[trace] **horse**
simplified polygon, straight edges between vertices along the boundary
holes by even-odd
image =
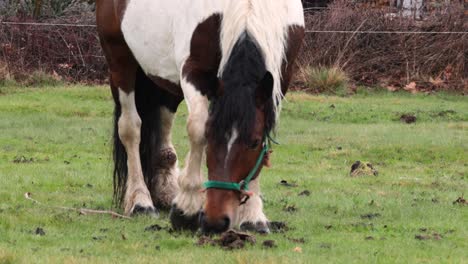
[[[268,234],[268,220],[263,211],[263,204],[260,196],[259,175],[263,166],[269,163],[271,136],[279,119],[281,101],[286,93],[294,72],[294,63],[300,50],[304,36],[304,18],[301,0],[96,0],[96,16],[98,36],[109,68],[110,87],[115,104],[114,116],[113,155],[114,167],[113,174],[114,200],[129,216],[141,214],[158,215],[159,209],[170,209],[169,217],[174,230],[200,230],[204,233],[219,233],[234,227]],[[179,105],[184,99],[189,110],[186,127],[190,145],[184,168],[179,172],[177,155],[171,137],[174,117]],[[205,154],[209,180],[205,183],[201,168]]]

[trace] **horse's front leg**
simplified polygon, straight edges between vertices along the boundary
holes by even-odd
[[[239,211],[237,223],[243,231],[254,231],[260,233],[269,233],[268,221],[263,211],[263,202],[260,196],[260,178],[259,176],[249,184],[249,189],[253,194],[245,204],[239,207]]]
[[[206,144],[205,131],[206,123],[208,119],[208,107],[209,105],[208,98],[200,93],[196,87],[185,79],[182,80],[182,88],[184,92],[184,96],[188,107],[189,114],[187,122],[187,130],[190,142],[190,150],[186,159],[185,166],[178,180],[180,190],[173,202],[170,217],[173,228],[178,230],[183,229],[187,229],[194,230],[198,229],[199,223],[199,213],[202,208],[204,200],[204,194],[201,192],[203,180],[204,180],[201,169],[201,165]]]
[[[127,156],[127,161],[128,175],[124,200],[124,206],[125,214],[128,215],[138,213],[147,213],[154,214],[156,213],[151,199],[150,193],[145,183],[142,171],[139,148],[141,137],[140,133],[142,122],[137,112],[135,100],[135,91],[127,92],[120,89],[118,91],[121,110],[121,114],[118,121],[118,131],[119,137],[126,150]]]

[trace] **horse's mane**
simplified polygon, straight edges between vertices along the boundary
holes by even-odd
[[[255,40],[246,31],[238,40],[233,48],[228,60],[220,77],[223,84],[223,92],[221,96],[213,99],[210,108],[210,136],[214,138],[217,142],[225,142],[232,132],[232,128],[236,128],[241,141],[248,142],[250,138],[250,134],[253,130],[255,123],[256,108],[255,95],[256,90],[263,78],[267,72],[264,56]],[[276,106],[275,108],[272,97],[265,105],[264,109],[265,117],[265,133],[269,135],[274,128],[276,120]]]

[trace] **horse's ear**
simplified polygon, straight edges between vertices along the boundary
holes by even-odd
[[[256,106],[261,107],[272,98],[273,88],[274,84],[274,80],[272,74],[269,72],[267,72],[259,84],[256,90]]]

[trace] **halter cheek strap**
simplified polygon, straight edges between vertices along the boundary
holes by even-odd
[[[277,142],[272,139],[269,135],[265,135],[263,142],[263,148],[257,160],[255,165],[249,173],[246,178],[238,183],[233,182],[213,181],[208,181],[203,184],[204,188],[208,189],[212,188],[238,191],[246,194],[249,188],[249,184],[257,173],[263,161],[265,156],[270,148],[271,142],[278,144]]]

